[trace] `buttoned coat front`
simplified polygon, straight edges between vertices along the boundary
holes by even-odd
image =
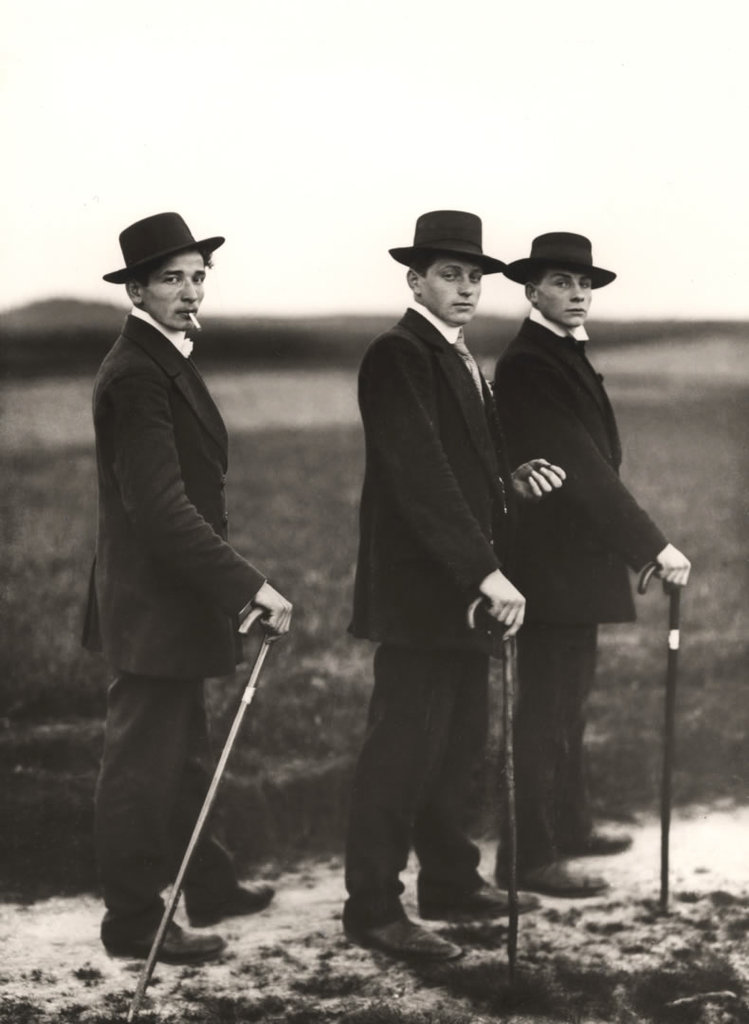
[[[543,326],[527,319],[497,364],[494,393],[512,461],[518,463],[541,456],[562,467],[568,476],[563,488],[537,503],[524,503],[519,521],[515,583],[527,599],[526,621],[565,624],[589,624],[632,620],[634,609],[627,567],[636,571],[655,558],[667,543],[665,537],[635,500],[619,476],[622,453],[616,420],[601,379],[582,353],[575,350],[570,340],[558,336]]]
[[[372,343],[363,360],[359,377],[359,402],[365,435],[366,465],[360,511],[360,540],[351,631],[354,635],[389,644],[427,649],[490,650],[488,635],[467,629],[466,610],[484,577],[507,563],[513,514],[511,478],[489,389],[485,387],[483,402],[462,359],[441,333],[416,311],[409,309],[399,323]]]
[[[227,467],[227,435],[223,420],[197,370],[156,328],[131,315],[96,376],[93,401],[99,494],[96,556],[91,580],[84,633],[84,646],[102,651],[115,669],[141,675],[191,678],[229,673],[237,661],[236,616],[264,582],[264,577],[228,544],[224,487]]]

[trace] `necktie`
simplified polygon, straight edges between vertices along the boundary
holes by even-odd
[[[465,342],[462,328],[461,328],[454,346],[455,350],[460,356],[469,371],[480,396],[483,402],[483,388],[481,375],[477,363],[467,347]]]

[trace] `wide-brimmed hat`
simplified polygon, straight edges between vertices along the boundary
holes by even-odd
[[[195,248],[209,254],[221,246],[226,239],[220,235],[196,241],[182,217],[174,212],[158,213],[138,221],[123,230],[118,237],[126,266],[122,269],[103,275],[103,279],[112,283],[125,283],[138,268],[184,250]]]
[[[530,257],[511,262],[504,271],[505,276],[518,283],[525,284],[533,276],[534,272],[544,267],[558,267],[585,273],[590,277],[593,288],[599,288],[612,282],[617,277],[614,272],[593,265],[591,241],[583,235],[566,232],[551,232],[536,237],[532,243]]]
[[[481,266],[485,273],[499,273],[505,268],[505,263],[484,254],[482,248],[482,221],[476,214],[459,211],[443,210],[425,213],[417,219],[413,246],[389,249],[389,253],[398,262],[406,266],[411,266],[414,256],[438,253],[469,260]]]

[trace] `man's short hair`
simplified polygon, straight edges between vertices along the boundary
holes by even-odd
[[[139,266],[131,271],[129,280],[134,281],[145,287],[148,285],[152,275],[161,267],[167,263],[172,257],[181,254],[179,253],[170,253],[167,257],[159,258]],[[202,256],[206,268],[213,268],[212,251],[204,250],[197,247],[191,247],[184,250],[185,252],[196,251]]]
[[[441,253],[434,251],[420,253],[415,253],[410,262],[410,269],[420,276],[425,276],[432,264],[441,257]]]

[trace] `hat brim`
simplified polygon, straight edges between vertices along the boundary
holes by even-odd
[[[224,244],[225,238],[220,235],[174,247],[170,247],[149,256],[148,258],[116,271],[103,275],[103,280],[112,283],[125,283],[133,277],[134,272],[143,267],[178,253],[195,249],[199,249],[211,253]]]
[[[504,271],[504,275],[511,280],[520,284],[526,284],[535,271],[541,268],[558,267],[582,273],[590,277],[592,288],[600,288],[612,282],[617,277],[616,273],[605,269],[564,260],[549,260],[534,258],[526,258],[514,261],[507,265]]]
[[[421,256],[430,254],[450,256],[479,265],[486,274],[499,273],[505,271],[506,263],[480,253],[452,248],[412,246],[395,248],[388,250],[393,259],[405,266],[410,267],[414,256]]]

